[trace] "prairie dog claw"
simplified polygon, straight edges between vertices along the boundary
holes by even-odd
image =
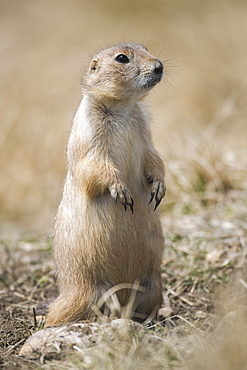
[[[113,185],[114,186],[109,187],[109,190],[112,197],[115,201],[116,204],[119,201],[124,207],[125,211],[127,211],[127,209],[128,205],[133,215],[133,210],[134,202],[130,192],[126,187]]]
[[[160,203],[165,194],[166,190],[166,188],[165,183],[161,180],[157,179],[151,183],[154,185],[152,185],[151,196],[149,203],[150,204],[155,197],[155,199],[156,203],[154,208],[154,212]]]

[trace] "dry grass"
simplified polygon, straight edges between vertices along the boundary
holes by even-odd
[[[147,366],[151,369],[246,369],[246,275],[242,268],[246,256],[247,214],[246,192],[247,180],[247,108],[245,94],[247,87],[247,52],[246,48],[247,26],[246,18],[247,4],[242,0],[173,1],[165,0],[144,1],[132,0],[123,1],[45,0],[0,0],[0,76],[1,152],[0,211],[1,233],[0,290],[3,319],[1,323],[2,345],[8,352],[1,352],[0,361],[13,367],[16,362],[24,368],[35,368],[43,361],[41,368],[132,369]],[[32,321],[32,305],[55,294],[49,241],[40,241],[39,235],[47,236],[60,195],[65,171],[65,146],[71,121],[81,95],[79,84],[82,72],[92,53],[102,47],[120,41],[130,41],[143,43],[164,61],[167,74],[163,83],[159,84],[146,100],[153,117],[153,130],[155,142],[164,159],[167,170],[167,195],[161,206],[166,245],[163,270],[167,319],[165,328],[158,327],[152,332],[145,330],[132,334],[125,340],[116,336],[109,339],[103,332],[100,345],[91,345],[83,352],[66,359],[53,358],[51,362],[41,354],[36,360],[20,360],[14,354],[28,335],[35,330]],[[215,292],[241,270],[242,275],[236,277],[215,304]],[[27,241],[19,235],[34,235],[34,239]]]
[[[36,306],[37,315],[45,311],[41,304],[56,295],[54,273],[49,240],[21,240],[1,242],[0,283],[0,310],[2,318],[0,325],[1,338],[0,343],[0,365],[10,368],[14,363],[24,369],[30,368],[53,369],[119,369],[123,370],[139,368],[162,369],[221,369],[246,369],[246,309],[247,305],[246,242],[246,200],[240,204],[234,203],[231,209],[224,209],[220,205],[212,210],[208,209],[199,214],[175,215],[162,219],[166,233],[166,248],[162,269],[164,288],[163,326],[159,322],[149,329],[137,324],[122,326],[103,316],[94,322],[72,325],[65,325],[60,329],[49,329],[49,341],[34,325],[32,307]],[[31,342],[34,352],[24,357],[16,356],[24,341],[34,332],[40,335],[38,341]],[[241,214],[245,206],[245,215]]]
[[[125,40],[145,43],[153,54],[160,55],[167,69],[166,83],[160,84],[150,96],[147,101],[154,118],[153,128],[156,144],[166,162],[168,191],[163,210],[179,203],[189,206],[202,198],[213,198],[217,202],[217,194],[232,188],[244,187],[246,183],[246,108],[244,92],[247,84],[246,69],[246,5],[244,1],[203,1],[199,4],[194,0],[188,2],[155,0],[155,4],[150,2],[128,1],[124,2],[102,1],[87,2],[76,0],[31,1],[1,0],[0,46],[1,62],[0,111],[1,115],[0,160],[1,175],[0,192],[0,211],[2,229],[6,232],[8,226],[31,232],[47,232],[60,196],[65,169],[65,144],[72,117],[80,98],[79,83],[82,71],[93,52],[102,46]]]

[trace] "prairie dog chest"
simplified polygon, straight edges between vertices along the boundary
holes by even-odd
[[[68,145],[68,158],[71,158],[71,163],[78,164],[80,168],[82,166],[88,169],[93,163],[95,169],[101,163],[111,163],[122,177],[124,182],[132,189],[144,182],[144,159],[147,146],[152,144],[147,141],[147,119],[145,115],[145,111],[138,103],[132,106],[126,105],[121,105],[110,107],[95,105],[93,100],[88,96],[84,96],[75,116]]]
[[[106,141],[101,143],[106,146],[106,150],[108,154],[113,161],[117,165],[124,168],[127,166],[129,170],[134,166],[135,168],[142,163],[143,159],[143,154],[145,150],[145,142],[143,138],[142,128],[143,123],[135,110],[132,114],[122,114],[125,112],[120,112],[116,111],[110,116],[106,119],[104,128],[105,132],[105,137]]]
[[[75,117],[68,146],[69,151],[74,149],[79,146],[82,150],[79,160],[86,159],[90,156],[94,157],[97,164],[97,160],[110,160],[123,175],[127,172],[133,171],[140,172],[146,145],[145,134],[146,126],[145,115],[141,107],[137,104],[131,108],[127,106],[118,106],[106,108],[105,106],[100,107],[92,104],[89,97],[85,96],[82,100]]]

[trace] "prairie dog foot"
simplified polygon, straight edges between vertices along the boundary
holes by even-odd
[[[110,186],[109,189],[111,196],[115,201],[117,203],[118,200],[124,207],[125,211],[127,210],[127,206],[129,206],[132,213],[133,215],[133,206],[134,204],[133,199],[129,190],[126,186],[113,184],[115,185]]]
[[[166,186],[163,180],[157,179],[154,180],[150,175],[149,179],[149,183],[152,183],[151,197],[149,203],[150,204],[154,198],[156,202],[154,210],[155,211],[162,199],[165,195],[166,190]]]

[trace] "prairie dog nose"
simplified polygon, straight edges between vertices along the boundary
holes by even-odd
[[[164,67],[161,61],[157,60],[156,61],[154,65],[154,73],[157,74],[162,74]]]

